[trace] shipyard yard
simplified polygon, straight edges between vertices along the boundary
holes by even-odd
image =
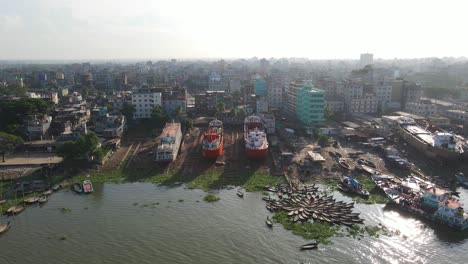
[[[88,196],[77,195],[67,189],[52,194],[46,204],[28,206],[25,211],[13,218],[14,228],[1,237],[13,247],[28,247],[38,244],[59,248],[68,247],[78,249],[92,241],[96,243],[105,238],[105,234],[119,229],[118,235],[136,238],[139,243],[126,242],[126,248],[135,251],[131,258],[145,264],[152,257],[141,259],[137,252],[153,255],[172,263],[186,263],[189,258],[196,258],[205,263],[229,262],[232,256],[245,256],[237,259],[249,263],[292,263],[315,262],[382,263],[397,260],[405,263],[410,260],[423,263],[430,259],[442,263],[446,261],[457,263],[463,258],[468,234],[434,222],[416,210],[402,208],[388,199],[383,191],[376,187],[369,174],[394,175],[403,179],[409,175],[420,177],[450,188],[455,187],[454,172],[466,170],[466,164],[453,164],[451,168],[445,168],[421,155],[397,136],[371,141],[355,141],[339,135],[330,136],[327,142],[320,144],[316,138],[296,128],[293,134],[279,132],[270,138],[268,154],[264,159],[248,159],[245,154],[243,126],[225,124],[223,153],[216,159],[206,159],[202,154],[202,142],[208,126],[200,125],[184,131],[176,160],[169,163],[156,163],[155,159],[160,139],[157,135],[165,132],[140,129],[131,130],[107,162],[101,167],[67,173],[64,184],[89,179],[94,183],[95,192]],[[355,178],[371,193],[367,197],[341,192],[337,187],[344,176]],[[128,259],[118,257],[121,245],[103,242],[102,252],[114,263],[127,263]],[[313,238],[320,242],[319,250],[297,254],[299,245],[307,243]],[[91,218],[96,228],[85,229],[86,239],[68,227],[90,226]],[[398,166],[388,156],[389,148],[393,154],[396,150],[406,162]],[[460,202],[468,202],[468,191],[458,188]],[[34,253],[19,259],[19,264],[41,256]],[[218,200],[212,204],[204,201],[207,192]],[[60,253],[56,252],[49,263],[61,263]],[[192,235],[185,241],[170,239],[188,233]],[[116,214],[120,216],[111,225],[106,219]],[[21,238],[28,235],[35,244],[25,243]],[[252,249],[265,253],[253,255],[244,254]],[[92,261],[101,261],[97,254],[93,254]],[[68,255],[70,260],[78,259],[79,255]],[[461,243],[459,247],[451,247],[450,243]],[[194,245],[202,245],[204,254],[200,255],[200,247]],[[33,222],[27,220],[33,218],[42,220]],[[129,230],[128,225],[140,226]],[[168,250],[156,249],[160,245]],[[271,222],[265,225],[265,218]],[[152,226],[150,231],[144,226]]]
[[[212,134],[207,121],[181,132],[179,123],[167,123],[163,129],[151,130],[140,127],[129,130],[118,148],[103,165],[79,169],[56,168],[45,182],[30,184],[20,192],[17,186],[7,185],[9,195],[15,197],[2,205],[2,211],[13,215],[15,229],[22,225],[21,220],[31,214],[43,214],[42,208],[56,208],[58,212],[42,218],[52,221],[77,214],[112,214],[116,207],[124,208],[123,221],[138,223],[132,212],[145,215],[149,222],[164,220],[168,215],[177,218],[193,209],[202,215],[216,213],[217,224],[203,217],[192,220],[192,236],[209,241],[208,234],[223,235],[234,232],[233,221],[242,221],[242,228],[257,235],[247,245],[229,249],[229,254],[213,258],[222,262],[231,254],[239,254],[254,245],[289,242],[288,246],[277,253],[254,257],[260,262],[272,263],[285,262],[285,255],[294,262],[315,261],[321,255],[330,260],[337,250],[346,251],[342,243],[362,247],[360,256],[353,257],[351,263],[387,262],[391,259],[421,262],[434,257],[421,252],[427,243],[412,242],[418,254],[401,251],[401,247],[407,240],[422,236],[426,239],[440,238],[431,242],[439,250],[441,241],[457,241],[466,244],[468,233],[456,231],[468,227],[468,221],[449,223],[436,213],[437,208],[451,207],[459,215],[466,215],[461,207],[468,197],[466,190],[458,188],[454,174],[467,169],[466,164],[456,162],[445,168],[446,163],[429,159],[395,133],[386,137],[372,137],[362,132],[349,133],[345,123],[333,123],[323,132],[329,134],[324,142],[320,133],[314,135],[285,122],[274,134],[268,136],[268,150],[262,159],[247,158],[243,125],[227,125],[222,127],[222,153],[214,159],[205,157],[207,139],[212,140],[221,134]],[[175,221],[170,224],[160,225],[154,236],[172,236],[189,224]],[[59,238],[49,236],[50,243],[81,243],[76,234],[58,226]],[[88,180],[92,181],[96,191],[88,197],[69,191],[69,187]],[[295,256],[293,248],[297,248],[311,239],[316,241],[300,247],[320,248],[316,254]],[[104,197],[108,206],[101,211],[91,198],[97,195]],[[366,257],[376,245],[387,247],[379,256]],[[429,210],[423,204],[431,205],[432,192],[443,202]],[[437,186],[459,191],[456,198],[442,189],[431,188],[433,181]],[[403,190],[404,185],[412,183],[418,178],[417,190]],[[64,190],[54,194],[46,189],[60,184]],[[88,224],[89,219],[79,216],[73,225]],[[361,187],[355,189],[343,184],[350,179]],[[208,255],[219,250],[215,246],[206,244]],[[2,169],[11,176],[22,169]],[[5,237],[17,243],[9,231]],[[138,187],[141,193],[136,196],[131,191]],[[126,199],[119,192],[126,193],[134,198]],[[185,255],[173,263],[184,263]],[[115,248],[108,247],[107,251],[115,255]],[[213,228],[206,232],[207,223],[212,223]],[[36,232],[36,242],[44,233]],[[261,136],[255,125],[251,130]],[[119,228],[118,224],[101,229]],[[168,243],[175,249],[182,245]],[[28,202],[45,198],[45,202]],[[75,198],[86,198],[81,204]],[[31,206],[21,205],[23,200]],[[208,206],[213,202],[216,210]],[[112,183],[128,183],[119,186]],[[146,238],[144,243],[154,241]],[[456,259],[459,253],[453,252]]]

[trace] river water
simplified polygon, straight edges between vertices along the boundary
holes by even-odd
[[[269,212],[265,209],[265,204],[261,199],[261,193],[246,193],[243,199],[236,196],[236,190],[221,190],[217,193],[222,199],[214,203],[203,202],[206,192],[181,188],[167,188],[144,183],[126,184],[96,184],[94,193],[89,195],[78,195],[69,191],[63,191],[53,194],[45,206],[32,206],[18,216],[9,218],[12,222],[12,228],[0,237],[0,263],[205,263],[403,263],[468,263],[468,238],[454,238],[455,233],[444,229],[440,230],[409,215],[405,215],[396,210],[383,205],[357,205],[355,211],[360,212],[366,223],[374,225],[380,223],[400,233],[391,236],[365,237],[360,240],[349,238],[332,238],[333,245],[321,245],[317,251],[298,251],[299,246],[307,241],[284,229],[277,223],[271,231],[266,227],[264,221]],[[468,205],[468,191],[460,189],[461,199]],[[336,200],[351,200],[336,193]],[[62,212],[59,208],[70,208],[70,212]]]

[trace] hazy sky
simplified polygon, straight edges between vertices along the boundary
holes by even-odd
[[[292,0],[229,0],[130,0],[0,0],[0,59],[118,59],[230,57],[305,57],[321,59],[358,58],[360,53],[369,52],[380,58],[405,58],[439,56],[468,56],[468,1],[396,0],[383,1],[335,0],[306,1]]]

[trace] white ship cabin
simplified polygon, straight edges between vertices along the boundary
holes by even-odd
[[[436,212],[434,213],[434,217],[441,221],[446,223],[450,226],[458,227],[459,228],[464,229],[468,227],[468,214],[464,213],[463,204],[456,199],[451,196],[449,191],[447,190],[435,187],[430,187],[432,188],[428,188],[421,200],[422,204],[429,207],[436,209]]]
[[[447,149],[452,151],[463,152],[463,150],[461,146],[461,144],[458,144],[459,140],[455,134],[444,132],[439,132],[434,135],[434,147],[443,148]]]
[[[252,149],[256,149],[265,148],[266,138],[266,133],[257,129],[253,130],[250,130],[248,133],[248,147]]]

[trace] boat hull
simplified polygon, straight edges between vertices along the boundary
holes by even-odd
[[[268,149],[266,148],[264,149],[254,149],[256,150],[250,149],[246,149],[245,153],[247,158],[252,159],[257,159],[264,158],[266,156],[267,152]]]
[[[219,146],[219,147],[215,149],[207,149],[203,148],[202,151],[203,156],[206,158],[211,159],[215,159],[222,155],[223,151],[223,137]]]

